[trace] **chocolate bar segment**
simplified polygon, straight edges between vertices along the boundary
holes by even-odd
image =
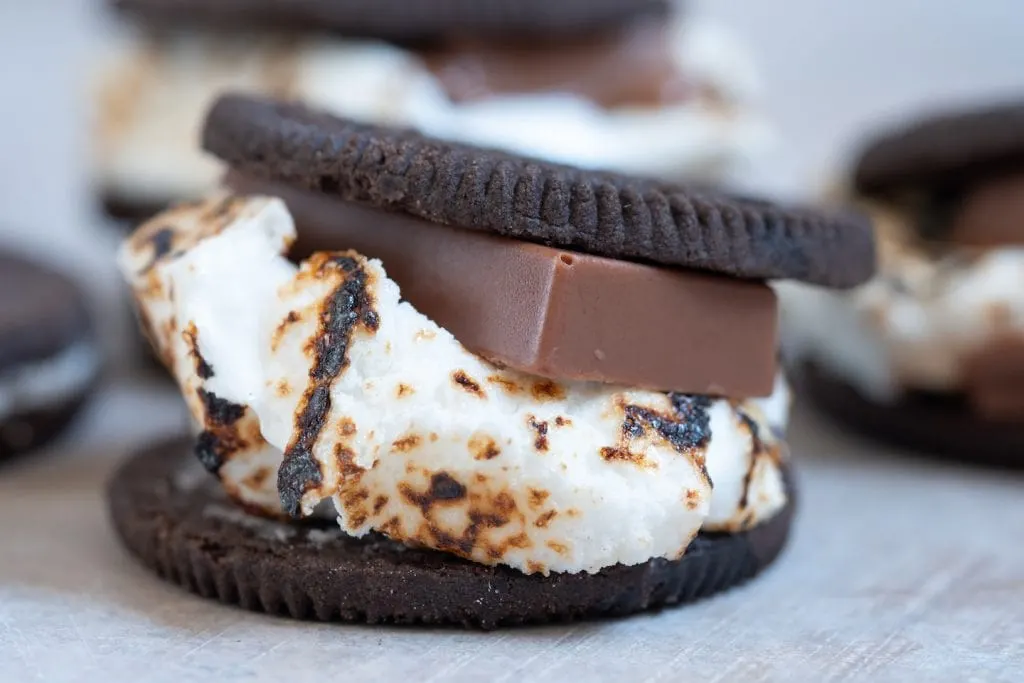
[[[389,276],[399,284],[404,299],[448,330],[469,350],[497,363],[537,375],[560,380],[591,380],[660,390],[741,398],[771,395],[776,369],[776,298],[765,284],[586,255],[479,232],[448,227],[403,214],[364,207],[336,198],[231,173],[227,185],[239,193],[276,195],[284,200],[295,219],[299,237],[292,255],[300,259],[316,251],[352,249],[381,260]]]
[[[966,193],[959,208],[954,217],[950,232],[950,240],[957,244],[990,248],[1024,244],[1024,172],[985,180]]]
[[[965,391],[974,413],[985,419],[995,422],[1024,423],[1024,341],[1019,336],[1008,334],[992,341],[965,358],[963,367]]]

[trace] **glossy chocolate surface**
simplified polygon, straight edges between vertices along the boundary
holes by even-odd
[[[447,227],[405,215],[363,207],[321,194],[231,174],[227,183],[238,192],[282,197],[295,219],[299,237],[292,255],[300,259],[313,252],[352,249],[381,260],[388,275],[400,285],[403,298],[448,330],[468,349],[499,364],[549,378],[567,380],[593,380],[668,391],[741,397],[771,395],[776,369],[776,298],[767,285],[678,269],[668,269],[572,252],[483,233]]]

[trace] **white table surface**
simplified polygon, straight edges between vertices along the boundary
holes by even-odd
[[[121,551],[105,519],[101,486],[113,467],[133,446],[182,427],[183,415],[174,394],[121,375],[91,408],[74,433],[48,451],[0,469],[0,681],[185,681],[189,680],[348,681],[683,681],[1023,681],[1024,672],[1024,478],[917,461],[839,435],[800,411],[793,430],[803,496],[793,543],[776,567],[750,586],[684,609],[620,621],[489,634],[302,624],[247,613],[201,600],[157,580]],[[834,140],[838,149],[849,142],[865,117],[914,102],[1024,88],[1024,71],[1007,63],[1024,42],[1011,40],[1024,26],[1024,6],[1017,0],[988,0],[942,6],[911,0],[864,0],[864,13],[838,12],[847,3],[774,0],[747,12],[748,3],[723,0],[716,11],[733,19],[763,53],[771,80],[789,89],[769,92],[769,109],[797,144],[764,175],[781,189],[804,188]],[[109,241],[87,212],[80,74],[96,18],[86,0],[0,1],[0,239],[62,263],[87,281],[112,349],[124,337]],[[813,61],[802,54],[788,9],[812,14],[819,24]],[[921,52],[927,30],[953,38],[944,48]],[[915,44],[915,62],[892,67],[902,43]],[[873,14],[888,28],[866,40]],[[957,55],[970,45],[975,48],[965,66]],[[900,36],[897,26],[925,27]],[[928,58],[934,69],[910,68]],[[863,90],[877,84],[872,101]]]

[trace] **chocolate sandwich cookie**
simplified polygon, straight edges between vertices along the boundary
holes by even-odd
[[[264,0],[257,1],[126,0],[114,3],[123,31],[112,35],[98,67],[93,144],[93,180],[97,203],[115,229],[128,230],[176,202],[199,198],[218,184],[220,167],[194,145],[204,114],[218,93],[235,90],[306,102],[371,123],[409,126],[436,135],[588,167],[708,181],[724,177],[768,143],[767,127],[753,109],[752,64],[722,28],[689,19],[680,5],[662,0],[477,1],[379,2]]]
[[[244,176],[279,182],[339,200],[377,208],[424,221],[618,259],[710,272],[746,280],[793,279],[831,287],[850,287],[869,277],[874,266],[874,242],[868,223],[856,212],[828,212],[781,205],[632,176],[590,171],[426,137],[414,131],[365,125],[292,104],[239,95],[222,96],[209,113],[202,140],[204,148]]]
[[[125,0],[113,4],[124,19],[125,34],[106,47],[97,79],[94,181],[100,202],[110,215],[139,222],[173,202],[199,198],[217,184],[217,167],[193,145],[204,113],[218,93],[233,90],[305,102],[369,123],[409,126],[436,136],[576,165],[679,179],[715,180],[726,176],[769,144],[768,128],[753,109],[754,91],[748,57],[722,28],[687,17],[681,5],[664,0],[472,1],[389,2]]]
[[[346,535],[328,520],[299,524],[249,516],[232,503],[192,457],[190,442],[182,440],[156,444],[139,453],[119,469],[108,486],[110,516],[122,541],[142,562],[163,577],[202,596],[252,610],[309,620],[459,626],[482,629],[625,615],[695,601],[753,578],[774,561],[787,542],[794,505],[793,482],[787,477],[788,503],[769,522],[734,534],[700,533],[679,560],[653,559],[639,565],[606,567],[599,572],[533,576],[505,567],[484,566],[430,549],[408,547],[376,534],[358,539]]]
[[[134,457],[115,477],[110,492],[114,521],[126,545],[150,567],[208,597],[303,618],[499,626],[624,614],[704,597],[750,578],[775,558],[785,542],[793,504],[785,433],[790,395],[777,367],[776,301],[765,279],[784,276],[849,287],[872,271],[871,226],[854,213],[830,214],[621,175],[593,172],[439,140],[406,130],[362,125],[294,105],[234,96],[221,99],[207,117],[203,145],[228,165],[226,192],[157,215],[125,241],[120,261],[150,341],[177,379],[198,428],[193,452],[210,477],[188,462],[182,443],[157,446]]]
[[[853,174],[853,183],[857,191],[869,195],[882,195],[909,190],[962,188],[985,178],[1019,170],[1024,153],[1024,102],[1006,102],[999,105],[983,109],[946,112],[920,120],[912,121],[880,134],[864,147]]]
[[[76,285],[64,276],[48,268],[10,254],[0,254],[0,460],[40,447],[59,434],[77,414],[96,383],[100,368],[99,354],[86,304]]]
[[[804,365],[807,387],[822,408],[868,433],[929,453],[985,464],[1024,466],[1024,316],[1024,199],[1024,104],[1006,103],[987,109],[944,113],[882,133],[866,146],[852,174],[855,200],[873,211],[879,227],[880,268],[877,279],[842,297],[801,292],[788,307],[796,362]]]
[[[1018,425],[977,416],[963,396],[951,393],[919,391],[907,391],[891,403],[872,400],[856,389],[846,380],[812,363],[807,363],[799,372],[799,384],[808,404],[825,411],[850,430],[874,436],[894,445],[941,458],[963,462],[966,454],[970,454],[969,463],[1000,468],[1019,468],[1024,447],[1024,430]]]
[[[422,0],[411,3],[404,0],[367,1],[363,0],[215,0],[113,0],[113,4],[123,11],[135,13],[152,22],[217,25],[236,30],[239,26],[332,32],[350,36],[380,38],[402,42],[432,40],[442,36],[466,34],[500,38],[532,39],[605,29],[645,13],[663,17],[668,14],[669,0],[562,0],[555,2],[540,0]]]

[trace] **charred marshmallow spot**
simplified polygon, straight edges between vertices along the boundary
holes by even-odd
[[[548,437],[548,423],[537,419],[535,415],[527,415],[527,422],[531,430],[535,431],[536,437],[533,444],[535,449],[539,452],[543,452],[547,451],[549,446]]]
[[[175,259],[205,239],[219,234],[245,215],[246,211],[252,208],[248,198],[226,196],[217,199],[178,204],[140,227],[127,242],[121,259],[131,258],[136,276],[146,276],[158,265]]]
[[[509,490],[496,490],[492,487],[478,485],[470,488],[447,472],[442,471],[431,475],[427,489],[422,490],[410,483],[399,484],[399,491],[407,502],[419,508],[423,519],[411,534],[406,530],[398,535],[413,543],[431,547],[470,559],[489,558],[493,560],[501,559],[512,549],[524,550],[532,547],[532,541],[528,535],[517,530],[522,526],[523,516],[519,510],[514,496]],[[510,526],[513,531],[504,532]]]
[[[429,489],[421,495],[408,486],[403,487],[402,491],[404,496],[411,502],[417,505],[423,512],[426,517],[434,504],[444,504],[451,501],[459,501],[466,497],[466,487],[445,472],[432,475]]]
[[[205,411],[204,428],[198,438],[195,450],[196,456],[206,469],[212,473],[217,473],[228,459],[234,454],[244,449],[249,445],[237,427],[238,423],[245,416],[247,408],[219,397],[212,393],[200,388],[198,394]]]
[[[528,488],[529,500],[530,509],[541,507],[551,494],[544,490],[532,488]]]
[[[155,231],[152,235],[147,237],[149,243],[152,251],[151,259],[142,272],[149,272],[158,262],[171,253],[174,245],[175,232],[172,227],[162,227]]]
[[[414,449],[420,445],[423,439],[418,435],[414,434],[410,434],[395,441],[392,445],[392,449],[398,452],[407,452]]]
[[[538,516],[534,522],[534,526],[538,528],[545,529],[558,514],[556,510],[550,510]]]
[[[658,469],[658,465],[645,457],[649,445],[641,441],[650,437],[652,432],[667,442],[679,453],[693,459],[707,478],[703,452],[711,439],[708,411],[712,401],[705,397],[697,397],[678,394],[668,394],[673,413],[659,412],[651,408],[632,404],[622,405],[623,418],[620,442],[615,446],[601,448],[601,458],[610,462],[628,462],[642,468]]]
[[[331,386],[348,366],[348,351],[354,330],[360,326],[372,334],[379,328],[379,321],[369,289],[371,282],[355,256],[323,254],[314,261],[310,270],[324,276],[340,276],[342,282],[325,301],[319,315],[318,331],[310,341],[316,353],[309,373],[310,383],[306,390],[295,419],[293,436],[285,452],[278,479],[278,485],[283,507],[288,514],[299,517],[302,513],[302,501],[306,492],[324,483],[322,473],[313,451],[331,408]]]
[[[524,392],[523,387],[517,382],[506,376],[494,374],[488,377],[488,382],[493,385],[498,387],[511,396],[516,396]]]
[[[501,455],[501,450],[494,438],[485,434],[474,434],[470,439],[468,443],[469,450],[475,460],[491,460]]]
[[[214,371],[211,365],[205,360],[200,351],[198,341],[198,331],[194,322],[190,322],[186,327],[182,334],[188,347],[188,351],[192,358],[195,366],[195,372],[198,377],[202,379],[211,379],[214,375]]]
[[[292,325],[301,322],[302,318],[300,313],[296,311],[289,311],[283,320],[277,325],[271,344],[271,349],[276,351],[280,345],[284,336]]]
[[[531,387],[531,395],[533,399],[539,402],[552,401],[562,401],[567,397],[564,388],[560,385],[550,380],[542,380],[533,383]]]
[[[250,475],[243,480],[243,484],[249,488],[258,489],[263,487],[265,483],[275,475],[275,471],[268,467],[262,467],[257,469]]]
[[[200,329],[195,320],[196,307],[203,308],[203,301],[189,294],[189,279],[221,276],[223,260],[213,264],[201,254],[216,246],[217,238],[234,240],[237,244],[229,252],[238,257],[231,266],[250,270],[261,261],[249,257],[252,249],[238,249],[240,233],[251,233],[241,241],[268,243],[284,249],[289,241],[290,220],[281,203],[265,199],[236,199],[228,203],[219,199],[180,205],[144,225],[121,247],[119,264],[133,290],[141,324],[157,354],[176,377],[198,429],[195,451],[203,466],[216,473],[229,497],[247,510],[259,515],[280,517],[280,507],[275,484],[282,453],[264,441],[256,415],[238,395],[225,395],[211,384],[219,380]],[[260,291],[250,283],[243,294],[246,304],[260,299]],[[216,330],[205,327],[213,342],[223,342]],[[244,273],[224,277],[230,282],[245,280]],[[245,346],[236,340],[229,345],[237,350]],[[218,224],[210,225],[208,216],[217,215]],[[229,302],[229,310],[242,310],[237,303]],[[229,371],[231,364],[218,357]]]
[[[767,420],[762,407],[755,402],[734,402],[730,405],[723,402],[715,405],[711,411],[713,428],[725,432],[726,438],[713,440],[708,451],[707,465],[715,482],[715,493],[704,528],[710,531],[723,532],[741,531],[764,521],[780,509],[785,500],[785,485],[780,474],[786,446],[774,434],[771,421]],[[723,467],[722,453],[727,449],[741,456],[734,456],[730,467]]]
[[[478,382],[469,376],[466,371],[459,369],[452,374],[452,381],[458,386],[467,392],[480,398],[486,398],[486,393]]]

